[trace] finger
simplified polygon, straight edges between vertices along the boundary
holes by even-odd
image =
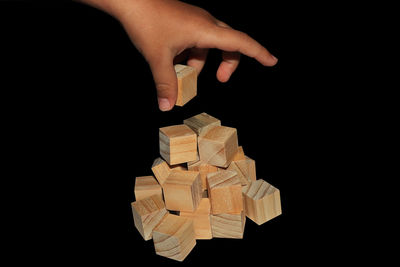
[[[173,64],[173,57],[170,53],[166,52],[165,54],[161,53],[149,60],[149,64],[152,72],[155,84],[157,90],[158,104],[161,111],[167,111],[172,109],[176,102],[177,94],[177,78],[175,70]]]
[[[174,60],[173,61],[174,66],[175,64],[179,64],[185,61],[188,57],[190,53],[191,52],[187,49],[185,50],[181,53],[175,56]]]
[[[236,51],[246,55],[247,56],[254,58],[262,64],[266,66],[272,66],[277,63],[277,59],[264,47],[252,38],[245,33],[226,27],[217,26],[211,33],[206,35],[198,44],[198,47],[203,48],[217,48],[225,51],[234,52]]]
[[[198,76],[205,64],[208,52],[208,49],[206,49],[192,48],[190,51],[187,62],[187,66],[188,65],[195,68],[197,71]]]
[[[227,82],[234,71],[235,71],[239,64],[240,60],[240,54],[236,52],[229,52],[223,51],[222,55],[223,59],[217,71],[217,79],[221,82]]]

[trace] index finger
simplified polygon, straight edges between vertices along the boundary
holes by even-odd
[[[198,44],[198,48],[217,48],[221,50],[232,52],[236,51],[253,58],[265,66],[274,66],[277,62],[277,58],[272,55],[268,50],[255,40],[245,33],[235,30],[231,28],[216,26],[215,30],[208,33]]]

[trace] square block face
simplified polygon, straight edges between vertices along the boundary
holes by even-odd
[[[188,126],[198,135],[203,135],[207,132],[212,128],[216,126],[221,126],[221,121],[211,116],[206,113],[202,113],[185,120],[184,119],[184,124]]]
[[[164,203],[160,197],[156,195],[151,196],[142,200],[136,201],[131,204],[134,222],[135,226],[144,239],[145,240],[150,240],[152,237],[152,231],[168,212],[165,208]]]
[[[143,176],[141,177],[136,177],[135,183],[135,187],[134,192],[136,201],[137,200],[141,200],[150,196],[155,195],[159,195],[162,199],[162,190],[156,179],[152,176]]]
[[[212,214],[233,213],[240,213],[243,209],[243,204],[242,189],[241,184],[236,172],[228,171],[225,170],[214,173],[212,173],[207,176],[208,188],[208,192],[211,203]]]
[[[258,224],[262,224],[282,214],[280,196],[280,192],[279,190],[263,180],[260,179],[252,182],[248,185],[242,188],[244,199],[246,214],[249,218]]]
[[[191,130],[188,126],[184,125],[176,125],[160,128],[159,134],[160,146],[160,155],[167,161],[169,165],[173,165],[187,162],[197,160],[198,156],[197,149],[197,137],[196,133]]]
[[[197,95],[197,72],[195,68],[189,66],[178,64],[174,66],[177,75],[178,87],[178,91],[176,105],[179,106],[183,106]]]
[[[166,208],[169,210],[180,211],[192,211],[196,210],[200,202],[202,195],[202,188],[200,176],[199,172],[191,171],[172,171],[163,186],[164,195]]]
[[[246,218],[243,211],[237,214],[226,214],[212,215],[210,216],[211,220],[211,224],[213,237],[220,238],[227,238],[242,239],[243,237],[245,226]]]
[[[156,253],[161,256],[167,257],[174,260],[183,261],[193,248],[196,244],[195,235],[193,225],[193,220],[170,214],[168,214],[158,226],[154,229],[153,236],[154,245]]]
[[[180,165],[170,165],[161,158],[160,157],[156,159],[155,159],[152,165],[152,171],[155,177],[161,186],[162,186],[172,170],[187,170],[187,169]]]
[[[203,136],[199,136],[199,148],[200,160],[206,163],[219,167],[227,167],[232,160],[238,149],[238,142],[236,129],[228,127],[222,126],[216,126],[210,130]]]

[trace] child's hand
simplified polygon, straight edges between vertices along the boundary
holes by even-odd
[[[227,82],[239,63],[240,53],[254,58],[265,66],[274,66],[278,60],[272,55],[260,44],[243,32],[237,31],[215,18],[206,11],[200,8],[175,0],[80,0],[96,6],[96,2],[104,10],[114,15],[122,24],[136,47],[143,55],[149,64],[153,75],[157,90],[159,108],[164,111],[172,109],[176,101],[177,95],[177,79],[173,64],[177,56],[182,56],[187,53],[188,59],[186,64],[194,67],[200,72],[205,63],[208,48],[217,48],[222,50],[223,59],[217,71],[217,77],[220,82]]]

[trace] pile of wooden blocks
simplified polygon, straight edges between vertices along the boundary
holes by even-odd
[[[243,239],[246,217],[260,225],[281,214],[280,191],[265,181],[256,177],[255,161],[245,155],[242,147],[238,146],[237,132],[235,128],[222,126],[219,120],[205,113],[184,120],[184,124],[160,128],[159,133],[160,152],[161,158],[156,159],[151,168],[154,176],[148,176],[136,177],[134,193],[136,201],[132,203],[132,208],[135,226],[145,240],[153,239],[156,254],[176,260],[183,261],[196,244],[196,239],[229,238]]]

